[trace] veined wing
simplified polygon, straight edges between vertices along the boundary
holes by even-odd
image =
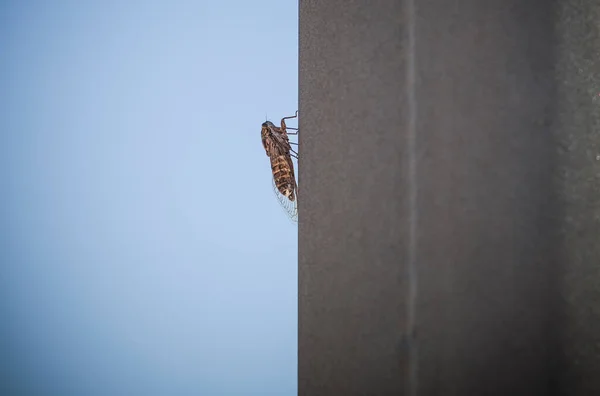
[[[291,200],[280,192],[275,182],[275,178],[272,178],[272,184],[275,195],[281,206],[288,216],[293,222],[298,222],[297,194],[295,194],[293,201]]]
[[[279,202],[282,207],[287,214],[293,221],[297,221],[297,183],[295,177],[293,161],[289,154],[271,158],[272,176],[272,182],[274,191]]]

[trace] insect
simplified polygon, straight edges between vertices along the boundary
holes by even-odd
[[[280,127],[275,126],[271,121],[266,121],[262,124],[261,133],[261,137],[262,143],[271,164],[273,189],[280,204],[292,221],[297,221],[298,217],[298,209],[297,205],[298,193],[298,187],[295,175],[292,158],[298,159],[298,153],[290,146],[298,144],[289,141],[289,135],[298,135],[298,128],[287,127],[285,120],[295,118],[299,115],[297,110],[295,115],[282,118]],[[288,129],[297,131],[288,133]]]

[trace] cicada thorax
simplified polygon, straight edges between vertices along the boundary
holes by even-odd
[[[263,124],[261,132],[261,137],[262,143],[268,157],[283,155],[289,155],[291,148],[287,134],[282,129],[275,126],[270,122],[268,121]]]
[[[281,194],[291,201],[295,201],[296,197],[295,198],[296,183],[293,165],[290,155],[280,155],[271,157],[271,166],[273,175],[273,179],[276,187]]]

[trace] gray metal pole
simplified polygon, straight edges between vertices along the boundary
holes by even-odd
[[[553,296],[558,240],[553,215],[560,211],[554,195],[554,148],[549,125],[555,111],[553,15],[549,2],[506,0],[426,1],[300,0],[300,132],[299,317],[299,395],[521,395],[550,394],[558,344],[553,324],[556,304]]]
[[[564,260],[561,290],[564,303],[562,320],[565,361],[570,363],[564,366],[562,380],[568,395],[600,395],[600,95],[600,1],[578,0],[560,1],[557,16],[557,69],[558,93],[557,130],[561,145],[559,160],[559,189],[564,207],[564,219],[561,229],[563,233]]]

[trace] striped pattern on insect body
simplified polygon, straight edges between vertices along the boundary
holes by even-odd
[[[296,128],[287,127],[285,120],[297,117],[298,111],[294,116],[284,117],[281,121],[281,127],[275,126],[272,122],[266,121],[262,124],[261,133],[262,144],[271,163],[273,188],[279,202],[292,221],[297,221],[298,216],[297,199],[298,184],[297,186],[292,158],[298,158],[297,152],[292,149],[291,145],[295,143],[289,141],[289,135],[295,135],[299,132],[288,132],[288,129],[297,130]]]

